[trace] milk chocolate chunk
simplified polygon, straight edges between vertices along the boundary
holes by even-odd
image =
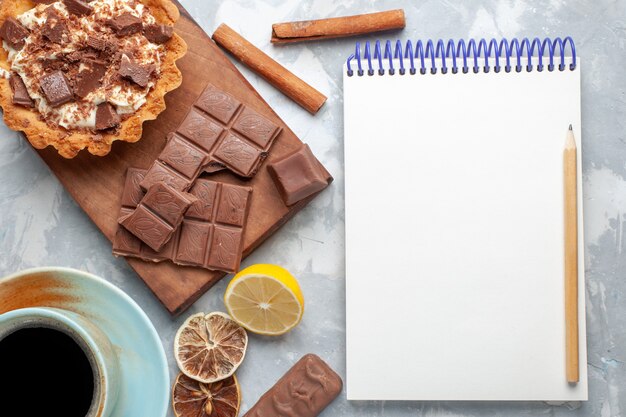
[[[132,81],[141,87],[145,88],[149,82],[151,74],[155,71],[156,68],[154,64],[146,65],[139,64],[130,59],[127,55],[122,55],[119,71],[119,75]]]
[[[72,100],[73,98],[73,93],[69,83],[64,73],[59,70],[43,76],[40,80],[40,86],[43,93],[50,106],[56,107]]]
[[[89,3],[84,1],[78,0],[63,0],[63,4],[64,3],[69,13],[80,16],[88,15],[92,12],[93,8],[86,3]]]
[[[104,51],[106,47],[106,41],[104,38],[96,37],[98,36],[89,35],[86,42],[88,46],[98,51]]]
[[[308,145],[304,144],[294,152],[268,165],[268,170],[282,198],[286,205],[291,205],[316,193],[326,188],[333,179],[331,176],[313,154]]]
[[[96,119],[95,126],[96,130],[104,130],[118,126],[120,122],[120,117],[112,104],[105,102],[98,105],[96,112]]]
[[[183,220],[183,216],[191,204],[195,202],[197,198],[189,194],[177,191],[163,183],[159,183],[151,187],[132,213],[120,219],[120,223],[123,227],[141,240],[153,250],[158,252],[169,241],[180,224]]]
[[[0,28],[0,38],[4,40],[12,49],[19,50],[24,46],[25,42],[25,38],[29,35],[29,31],[19,23],[15,18],[9,17],[4,22]]]
[[[157,44],[162,44],[168,41],[173,35],[173,27],[169,25],[159,24],[153,24],[144,26],[144,36],[151,42]]]
[[[165,260],[170,260],[177,264],[195,266],[218,271],[235,272],[239,269],[243,248],[243,241],[251,199],[252,188],[222,183],[202,178],[197,180],[189,192],[198,199],[186,211],[182,224],[174,233],[171,240],[156,252],[120,225],[113,241],[113,254],[120,255],[158,262]],[[119,217],[120,221],[124,221],[129,214],[133,213],[144,194],[140,184],[145,175],[146,171],[129,167],[122,199],[122,206]]]
[[[126,12],[122,14],[111,19],[107,21],[107,25],[111,27],[115,31],[117,35],[121,36],[125,36],[137,33],[142,30],[142,22],[140,18],[133,15],[130,13]]]
[[[59,44],[63,43],[67,36],[67,28],[66,24],[62,21],[59,15],[51,8],[47,9],[52,9],[48,14],[47,18],[41,30],[42,35],[50,41]]]
[[[76,76],[74,84],[74,91],[77,96],[83,98],[87,96],[91,92],[101,86],[101,81],[107,70],[107,66],[105,62],[97,60],[88,59],[82,62],[81,69]]]
[[[339,375],[330,368],[324,361],[314,354],[307,354],[300,359],[270,390],[266,392],[252,408],[243,417],[257,417],[280,416],[316,417],[339,395],[343,387],[343,383]]]
[[[34,107],[34,103],[28,92],[26,87],[20,75],[16,73],[12,73],[9,80],[10,86],[14,95],[12,100],[13,104],[20,105],[26,107]]]

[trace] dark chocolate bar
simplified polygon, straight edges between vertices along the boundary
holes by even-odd
[[[314,417],[319,415],[341,392],[343,385],[341,378],[321,359],[313,354],[308,354],[303,357],[268,391],[258,401],[243,417],[251,417],[286,416],[295,417]]]
[[[162,152],[149,170],[141,186],[145,190],[155,183],[162,181],[182,191],[186,191],[203,170],[211,172],[227,169],[245,178],[254,176],[282,128],[274,124],[252,109],[244,105],[228,94],[209,84],[196,101],[176,131],[170,134],[168,142]]]
[[[280,193],[282,198],[286,205],[291,205],[324,189],[332,182],[333,178],[313,154],[308,145],[304,144],[301,148],[279,160],[272,163],[267,167],[271,177]]]
[[[155,251],[159,251],[171,238],[183,220],[183,216],[192,203],[196,202],[197,198],[190,194],[180,192],[163,183],[158,183],[150,188],[137,207],[132,213],[121,218],[119,222],[123,227]]]
[[[234,185],[198,178],[189,192],[198,199],[187,209],[182,224],[160,251],[154,251],[134,236],[123,227],[119,227],[113,242],[113,254],[134,257],[156,262],[170,260],[181,265],[189,265],[228,272],[235,272],[239,269],[243,248],[243,240],[251,198],[252,188]],[[133,212],[143,197],[144,193],[139,184],[144,178],[146,171],[129,167],[122,199],[121,218]]]

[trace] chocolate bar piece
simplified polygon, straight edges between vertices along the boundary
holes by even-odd
[[[121,120],[119,115],[111,104],[107,102],[105,102],[98,105],[96,112],[96,117],[95,126],[96,130],[104,130],[118,126]]]
[[[73,100],[74,96],[69,83],[65,75],[62,71],[58,70],[42,77],[40,81],[40,85],[46,99],[50,105],[50,106],[55,107]]]
[[[243,417],[264,417],[273,416],[314,417],[319,415],[342,391],[343,384],[341,379],[324,361],[314,354],[308,354],[303,357],[268,391],[258,401]]]
[[[87,4],[87,2],[79,0],[63,0],[64,3],[69,13],[79,16],[89,15],[93,11],[92,7]]]
[[[156,262],[171,260],[176,264],[198,266],[208,269],[229,272],[237,272],[241,261],[244,235],[251,198],[252,188],[217,182],[205,179],[198,179],[190,191],[198,200],[190,206],[185,214],[182,225],[178,228],[168,243],[158,252],[144,244],[123,227],[119,227],[113,242],[113,254],[134,257]],[[129,168],[122,198],[121,218],[131,213],[143,198],[144,193],[140,185],[147,171]]]
[[[151,42],[157,44],[162,44],[168,41],[173,35],[173,26],[161,24],[152,24],[144,26],[144,36]]]
[[[78,97],[83,98],[87,96],[92,91],[101,86],[101,81],[107,70],[107,66],[106,62],[94,59],[85,59],[81,61],[80,69],[74,81],[74,92]]]
[[[51,11],[48,11],[46,21],[41,29],[42,35],[50,41],[54,43],[61,44],[67,37],[67,25],[63,22],[58,14],[54,8],[47,8]]]
[[[119,36],[125,36],[137,33],[142,30],[142,20],[138,17],[135,16],[130,13],[126,12],[109,20],[107,23]]]
[[[12,73],[9,80],[10,86],[12,90],[13,94],[12,103],[19,105],[26,107],[34,107],[34,103],[28,92],[26,87],[20,75],[16,73]]]
[[[313,154],[308,145],[303,144],[303,146],[294,152],[268,165],[268,170],[273,181],[280,193],[282,198],[286,205],[291,205],[324,189],[332,182],[333,178]]]
[[[176,131],[172,133],[166,146],[149,171],[141,185],[145,190],[158,181],[163,181],[183,191],[187,190],[202,170],[213,172],[223,169],[227,169],[243,177],[249,178],[253,176],[268,153],[274,141],[283,129],[271,122],[250,108],[246,107],[234,98],[209,84],[196,101]]]
[[[170,239],[183,220],[183,216],[192,203],[196,202],[197,198],[191,195],[177,191],[163,183],[158,183],[150,188],[137,207],[132,213],[120,219],[119,223],[130,232],[141,240],[153,250],[159,251]]]
[[[10,47],[16,50],[21,50],[25,43],[25,38],[29,35],[29,31],[23,26],[15,19],[9,16],[4,22],[0,28],[0,38],[4,40]]]
[[[145,88],[149,84],[150,77],[157,67],[153,64],[147,65],[141,65],[130,59],[127,55],[123,55],[121,59],[120,67],[118,72],[121,77],[126,78],[130,80],[141,87]]]

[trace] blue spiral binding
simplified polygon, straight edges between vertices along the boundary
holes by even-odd
[[[365,42],[363,58],[367,63],[367,74],[372,77],[376,72],[374,68],[377,62],[379,75],[395,75],[394,60],[399,64],[398,74],[405,75],[407,68],[404,60],[408,60],[408,71],[411,75],[428,73],[435,74],[439,71],[445,75],[449,70],[454,74],[459,72],[480,72],[479,59],[484,58],[482,71],[488,73],[492,70],[498,74],[503,68],[505,72],[522,72],[522,58],[527,58],[525,70],[529,72],[536,70],[540,72],[547,68],[543,61],[548,60],[547,71],[562,70],[566,69],[565,59],[567,46],[570,46],[572,61],[568,69],[575,70],[577,63],[574,40],[569,36],[564,38],[544,39],[535,38],[531,40],[524,38],[520,41],[516,38],[497,40],[474,39],[454,41],[454,40],[423,41],[419,40],[414,45],[410,39],[404,45],[398,39],[393,47],[391,40],[385,41],[384,52],[381,42],[377,40],[374,44],[372,55],[370,42]],[[357,76],[365,75],[361,58],[361,44],[357,42],[354,53],[347,58],[347,76],[353,76],[352,61],[357,60]],[[387,71],[382,63],[388,61]],[[533,59],[536,59],[537,65],[533,66]],[[559,64],[555,67],[555,56]],[[441,65],[437,66],[437,60]]]

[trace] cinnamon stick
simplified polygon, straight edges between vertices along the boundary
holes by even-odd
[[[214,41],[229,52],[242,63],[261,76],[286,95],[314,115],[328,98],[315,89],[267,55],[225,24],[221,24],[211,36]]]
[[[272,35],[271,42],[277,44],[284,44],[305,41],[319,40],[358,35],[404,28],[406,24],[405,15],[402,9],[342,17],[303,21],[280,23],[272,25]]]

